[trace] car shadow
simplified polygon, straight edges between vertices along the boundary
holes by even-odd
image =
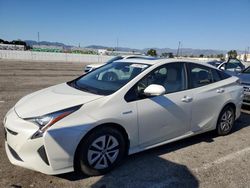
[[[199,181],[194,175],[186,166],[161,158],[160,156],[183,148],[203,142],[209,143],[214,141],[217,136],[215,131],[208,132],[168,144],[155,148],[129,156],[125,159],[121,165],[109,173],[98,177],[99,180],[94,184],[90,187],[104,188],[109,187],[199,187]],[[250,114],[242,113],[241,117],[237,120],[231,134],[233,134],[238,131],[249,126],[250,126]],[[71,181],[77,181],[82,180],[90,178],[78,172],[73,172],[69,173],[58,175],[56,177],[64,179]]]
[[[199,181],[185,165],[178,164],[161,158],[155,153],[146,152],[148,153],[141,153],[134,155],[130,156],[118,167],[109,173],[102,176],[97,177],[99,180],[94,183],[91,187],[96,188],[100,188],[135,187],[199,187]],[[63,178],[72,181],[82,180],[87,179],[87,177],[78,173],[67,173],[69,174],[58,175],[57,177]]]

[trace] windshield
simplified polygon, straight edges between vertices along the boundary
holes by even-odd
[[[113,63],[104,65],[104,66],[89,73],[69,83],[67,83],[71,86],[84,91],[93,93],[101,95],[108,95],[113,93],[118,90],[150,66],[149,64],[133,63],[115,62]]]
[[[244,70],[243,73],[250,74],[250,66]]]

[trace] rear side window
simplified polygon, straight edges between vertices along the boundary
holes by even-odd
[[[207,85],[214,82],[213,81],[212,72],[210,68],[208,67],[196,64],[189,64],[190,70],[190,86],[191,88],[195,88]]]
[[[189,63],[189,74],[190,76],[189,80],[190,84],[190,88],[195,88],[203,86],[216,82],[232,77],[226,73],[222,71],[217,70],[206,66],[191,63],[190,65]]]

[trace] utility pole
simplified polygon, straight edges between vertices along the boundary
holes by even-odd
[[[116,45],[116,51],[118,51],[119,42],[119,38],[117,36]]]
[[[182,55],[183,43],[181,43],[180,48],[180,57],[182,57]]]
[[[40,42],[40,36],[39,31],[37,36],[38,38],[38,46]]]
[[[178,44],[177,55],[175,56],[179,57],[179,52],[181,43],[180,40]]]

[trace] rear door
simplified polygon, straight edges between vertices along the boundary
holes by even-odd
[[[224,104],[227,99],[226,95],[228,95],[227,88],[220,75],[220,71],[209,67],[193,63],[189,63],[189,73],[190,77],[189,82],[189,89],[194,93],[193,100],[192,112],[191,131],[194,132],[204,131],[206,130],[213,129],[216,124],[218,116]]]

